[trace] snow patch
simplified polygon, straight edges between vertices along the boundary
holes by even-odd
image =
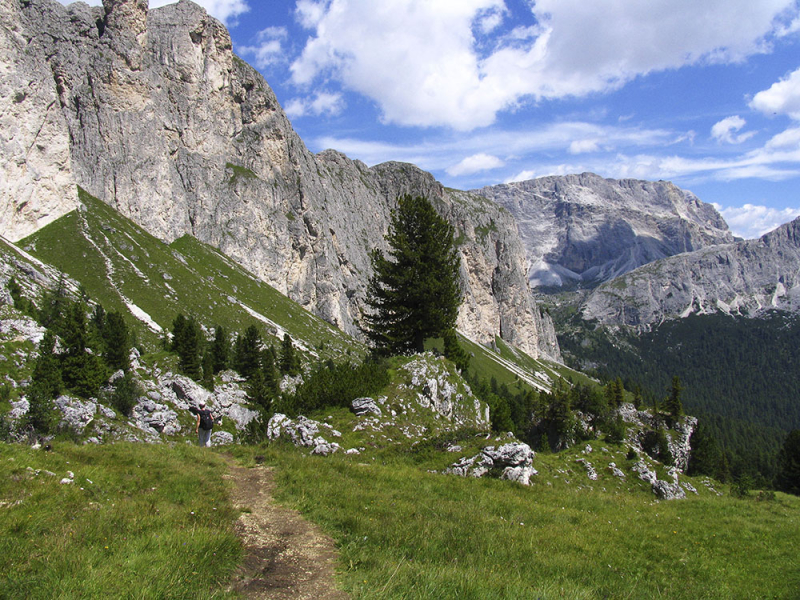
[[[130,312],[138,319],[143,322],[152,330],[157,333],[163,332],[163,328],[153,320],[151,316],[139,307],[128,300],[124,299],[126,305]]]

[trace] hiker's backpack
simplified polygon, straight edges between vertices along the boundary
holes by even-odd
[[[200,419],[200,428],[204,430],[211,430],[213,426],[213,422],[210,411],[206,409],[199,411]]]

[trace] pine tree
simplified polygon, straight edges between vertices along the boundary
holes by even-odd
[[[179,367],[182,373],[196,381],[201,380],[201,365],[200,360],[203,342],[203,336],[201,328],[193,317],[186,318],[180,313],[173,322],[173,331],[172,348],[179,356]]]
[[[61,377],[58,359],[54,353],[55,335],[48,329],[39,345],[39,355],[36,361],[27,394],[29,409],[26,415],[26,422],[42,435],[52,432],[57,424],[53,401],[61,391],[63,383]]]
[[[300,361],[295,351],[292,340],[288,333],[285,332],[281,346],[279,363],[280,373],[287,375],[294,376],[300,374]]]
[[[113,370],[117,370],[121,369],[127,372],[130,368],[130,362],[129,358],[130,350],[130,339],[128,327],[121,313],[113,311],[106,315],[101,333],[103,341],[103,357],[107,365]]]
[[[690,452],[687,470],[687,475],[704,475],[715,476],[717,472],[721,459],[720,452],[716,439],[709,433],[705,425],[699,423],[690,438]]]
[[[679,376],[674,376],[672,380],[672,385],[671,392],[665,401],[664,409],[672,419],[677,419],[683,415],[683,408],[681,398],[681,394],[683,389]]]
[[[234,368],[240,375],[248,379],[260,368],[260,358],[262,342],[261,337],[255,325],[251,325],[246,329],[244,334],[237,337],[234,354]]]
[[[273,398],[277,396],[279,392],[279,374],[275,365],[275,355],[274,350],[271,346],[263,350],[261,358],[261,369],[263,376],[265,386]]]
[[[66,388],[78,395],[85,398],[96,397],[102,384],[107,378],[106,368],[95,354],[90,352],[88,346],[88,336],[86,316],[83,302],[78,300],[69,304],[65,310],[62,326],[62,340],[64,347],[64,352],[60,355],[61,363],[61,375]]]
[[[230,344],[227,333],[222,326],[217,325],[211,351],[213,359],[213,369],[215,374],[228,368],[230,352]]]
[[[450,328],[446,331],[443,336],[444,353],[445,357],[453,362],[458,370],[462,373],[466,372],[469,366],[470,356],[459,344],[457,335],[455,329]]]
[[[454,326],[462,296],[459,284],[460,257],[454,243],[454,228],[437,214],[428,200],[422,197],[403,196],[398,199],[398,209],[393,211],[388,233],[385,238],[389,246],[388,259],[379,249],[373,252],[371,258],[374,275],[369,280],[366,302],[370,310],[364,317],[366,327],[364,331],[379,353],[394,354],[424,351],[424,339],[431,337],[439,337]]]

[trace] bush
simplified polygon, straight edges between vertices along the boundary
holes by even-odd
[[[141,387],[131,373],[127,373],[122,377],[117,379],[114,385],[114,390],[109,399],[111,406],[124,415],[130,417],[133,409],[143,392]]]
[[[275,403],[275,410],[291,416],[328,407],[350,407],[352,400],[378,393],[389,384],[390,380],[387,364],[380,360],[368,360],[357,366],[347,363],[336,365],[330,362],[318,366],[296,390],[294,394],[286,395]]]

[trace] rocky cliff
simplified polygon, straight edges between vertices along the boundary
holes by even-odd
[[[714,312],[751,316],[767,309],[777,309],[794,312],[800,311],[800,219],[796,219],[757,239],[713,246],[689,253],[673,256],[638,269],[598,287],[588,298],[582,308],[584,317],[609,324],[621,324],[645,327],[669,318]]]
[[[578,175],[544,177],[529,181],[486,187],[475,191],[509,210],[517,220],[530,265],[529,278],[532,286],[558,286],[578,283],[595,284],[612,278],[655,260],[715,244],[735,241],[726,224],[713,207],[702,202],[692,194],[664,181],[612,180],[589,173]]]
[[[187,233],[215,246],[285,294],[349,333],[356,333],[370,267],[368,250],[381,246],[395,200],[399,193],[426,194],[458,229],[466,299],[459,316],[459,329],[484,344],[499,336],[534,356],[559,356],[551,322],[536,307],[527,290],[524,254],[513,219],[507,212],[472,194],[447,192],[430,175],[410,165],[390,163],[370,168],[333,151],[311,154],[291,126],[269,86],[257,72],[234,55],[226,28],[188,0],[149,11],[146,0],[104,0],[103,8],[77,3],[65,7],[53,0],[0,0],[0,49],[9,60],[0,71],[1,147],[0,213],[3,217],[3,235],[16,240],[76,206],[76,183],[167,242]]]

